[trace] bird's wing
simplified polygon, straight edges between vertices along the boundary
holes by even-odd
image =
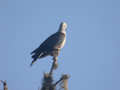
[[[57,44],[60,44],[63,41],[64,37],[66,36],[58,32],[54,34],[47,38],[41,45],[31,53],[35,53],[40,51],[49,51],[49,50],[52,50]],[[62,36],[62,38],[60,38]],[[60,36],[60,35],[62,35]]]
[[[63,42],[65,35],[63,34],[58,32],[54,34],[47,38],[38,48],[34,50],[31,54],[34,54],[32,56],[33,60],[31,64],[32,65],[39,57],[43,57],[47,55],[52,51],[54,51],[52,50],[57,48],[55,47],[59,45]]]

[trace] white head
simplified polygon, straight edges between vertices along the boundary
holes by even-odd
[[[62,22],[60,25],[59,30],[59,32],[61,32],[65,34],[66,32],[67,27],[67,23],[66,22]]]

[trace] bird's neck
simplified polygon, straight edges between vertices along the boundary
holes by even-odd
[[[65,29],[64,31],[60,31],[61,33],[66,34]]]
[[[62,29],[61,28],[58,32],[65,34],[66,34],[66,31]]]

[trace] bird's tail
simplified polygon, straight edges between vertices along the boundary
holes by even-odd
[[[37,52],[33,55],[32,56],[33,60],[30,65],[31,67],[33,65],[35,61],[39,58],[42,58],[40,57],[44,54],[40,52]]]
[[[37,59],[38,57],[39,56],[35,54],[32,56],[33,60],[30,65],[31,67]]]
[[[38,48],[36,49],[29,54],[31,54],[39,52],[40,49]]]
[[[35,59],[31,62],[30,66],[32,66],[37,59]]]

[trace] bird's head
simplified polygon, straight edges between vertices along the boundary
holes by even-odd
[[[61,22],[59,30],[59,32],[66,33],[67,25],[67,23],[65,22]]]

